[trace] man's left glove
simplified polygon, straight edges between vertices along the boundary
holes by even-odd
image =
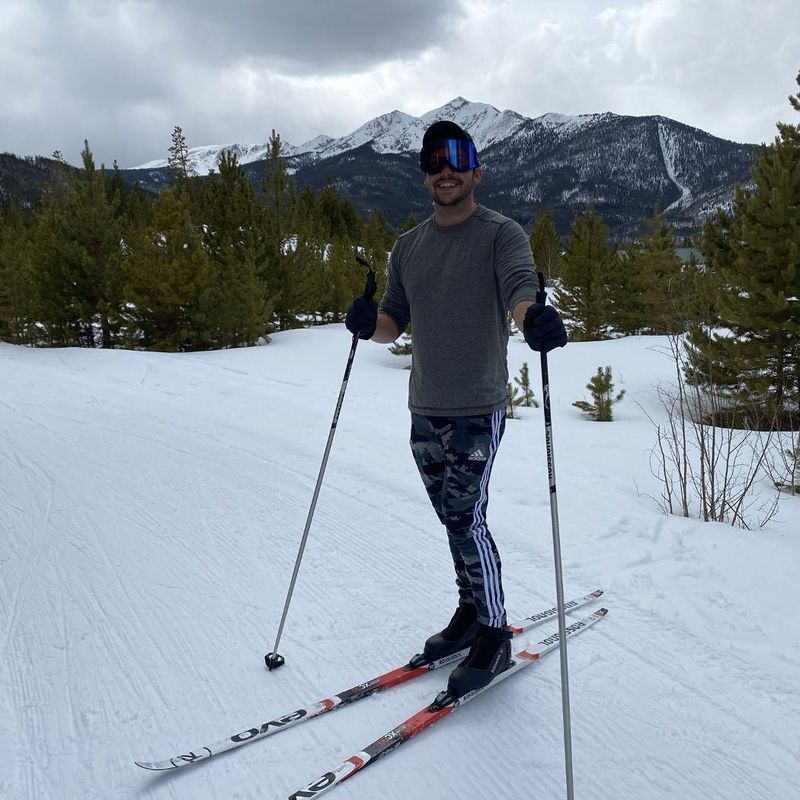
[[[345,322],[346,327],[352,334],[357,335],[361,339],[369,339],[374,335],[376,328],[378,311],[376,302],[363,296],[358,296],[347,310]]]
[[[535,351],[547,353],[557,347],[562,347],[567,344],[568,338],[563,322],[557,310],[552,306],[546,306],[541,303],[535,303],[527,309],[524,320],[524,337],[530,348]]]

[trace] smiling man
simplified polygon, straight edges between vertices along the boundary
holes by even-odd
[[[453,122],[439,121],[427,128],[419,157],[425,186],[433,201],[433,216],[398,238],[391,255],[387,287],[379,307],[361,296],[349,308],[345,325],[355,335],[381,343],[393,342],[411,323],[413,331],[413,352],[409,391],[412,453],[434,510],[447,532],[459,596],[458,606],[449,624],[426,641],[423,656],[429,662],[470,646],[468,656],[451,674],[447,691],[454,699],[487,684],[508,666],[511,654],[498,550],[486,522],[489,477],[504,429],[508,374],[506,361],[510,312],[533,350],[546,352],[567,343],[565,329],[556,309],[536,302],[538,285],[528,238],[518,223],[478,204],[473,194],[483,175],[471,135]]]

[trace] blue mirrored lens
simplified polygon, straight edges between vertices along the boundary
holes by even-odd
[[[430,142],[421,153],[421,166],[424,172],[435,174],[442,171],[447,163],[454,171],[466,171],[474,169],[479,166],[476,149],[472,142],[456,139],[448,139]]]

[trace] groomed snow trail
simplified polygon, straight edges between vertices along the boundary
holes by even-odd
[[[444,683],[440,672],[180,773],[150,775],[132,765],[223,737],[372,677],[416,652],[426,636],[448,620],[454,600],[449,555],[408,451],[405,361],[368,342],[360,345],[281,648],[287,666],[268,674],[261,658],[272,645],[347,356],[349,338],[341,325],[279,334],[268,347],[186,355],[70,350],[30,350],[0,344],[0,749],[0,796],[22,800],[283,798],[428,702]],[[672,373],[660,339],[633,338],[571,346],[551,356],[556,460],[567,594],[604,586],[609,617],[570,646],[576,796],[596,800],[796,800],[799,782],[800,622],[792,610],[800,558],[800,508],[788,497],[767,530],[749,533],[661,515],[646,494],[658,492],[647,466],[655,435],[642,410],[659,413],[653,385]],[[558,657],[509,680],[339,789],[334,797],[436,800],[564,795]],[[508,606],[512,616],[553,603],[552,553],[541,409],[523,409],[521,420],[509,421],[494,472],[488,519],[502,552]],[[586,422],[571,405],[599,364],[610,364],[626,396],[610,426]],[[519,340],[510,344],[511,374],[527,360],[538,383],[537,360]]]

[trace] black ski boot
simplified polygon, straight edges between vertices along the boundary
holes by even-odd
[[[425,644],[423,654],[424,658],[429,661],[434,661],[457,652],[473,644],[478,632],[477,610],[474,604],[460,604],[456,610],[450,622],[443,630],[429,638]]]
[[[454,669],[449,678],[447,689],[447,695],[454,699],[460,698],[472,691],[486,686],[511,664],[511,647],[510,640],[513,636],[512,632],[505,628],[497,628],[479,624],[478,634],[466,658]]]

